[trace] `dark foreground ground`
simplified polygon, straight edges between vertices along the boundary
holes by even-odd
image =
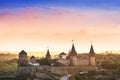
[[[16,77],[12,78],[0,78],[0,80],[28,80],[25,78],[19,78]]]

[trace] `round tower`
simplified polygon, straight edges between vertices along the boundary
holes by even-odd
[[[72,47],[70,52],[68,56],[68,57],[70,60],[70,66],[74,66],[77,65],[77,53],[72,39]]]
[[[90,48],[89,55],[89,64],[95,66],[96,64],[95,54],[92,43]]]

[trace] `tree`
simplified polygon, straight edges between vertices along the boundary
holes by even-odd
[[[46,58],[42,58],[42,59],[37,60],[40,64],[41,65],[51,65],[51,60]]]

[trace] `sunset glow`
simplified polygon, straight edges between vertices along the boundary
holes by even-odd
[[[108,50],[120,50],[120,10],[120,6],[118,6],[119,1],[115,3],[115,1],[113,4],[112,0],[106,0],[106,2],[103,1],[105,0],[98,0],[98,2],[94,0],[90,0],[94,2],[89,2],[89,0],[85,0],[87,1],[85,2],[82,0],[77,2],[77,0],[67,0],[58,0],[58,2],[50,0],[40,0],[42,1],[36,0],[32,0],[28,1],[22,0],[13,2],[11,2],[15,0],[8,1],[10,0],[1,0],[0,3],[0,46],[1,44],[0,50],[3,51],[16,51],[24,49],[24,50],[35,51],[45,51],[47,50],[47,46],[49,46],[51,52],[52,51],[69,51],[70,48],[72,43],[71,40],[74,40],[75,46],[77,51],[80,52],[89,52],[91,41],[93,42],[94,48],[96,52]],[[100,4],[99,5],[95,5],[94,6],[95,2]],[[70,3],[68,4],[67,5],[67,1]],[[72,3],[73,1],[73,5],[72,7]],[[77,5],[74,4],[76,3]]]

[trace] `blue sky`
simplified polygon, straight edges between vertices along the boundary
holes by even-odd
[[[120,0],[0,0],[0,7],[1,9],[6,8],[12,8],[27,7],[44,7],[42,8],[51,7],[56,7],[71,8],[85,8],[100,9],[119,9],[120,7]]]
[[[80,51],[87,52],[89,51],[90,41],[93,41],[95,44],[95,50],[97,51],[110,50],[120,50],[120,46],[119,48],[120,42],[120,0],[0,0],[0,37],[1,41],[0,43],[2,46],[0,50],[19,50],[23,49],[28,50],[41,50],[46,51],[46,46],[50,46],[51,50],[56,51],[68,51],[68,48],[71,48],[71,40],[74,40],[76,44],[76,49]],[[115,43],[110,43],[113,42]]]

